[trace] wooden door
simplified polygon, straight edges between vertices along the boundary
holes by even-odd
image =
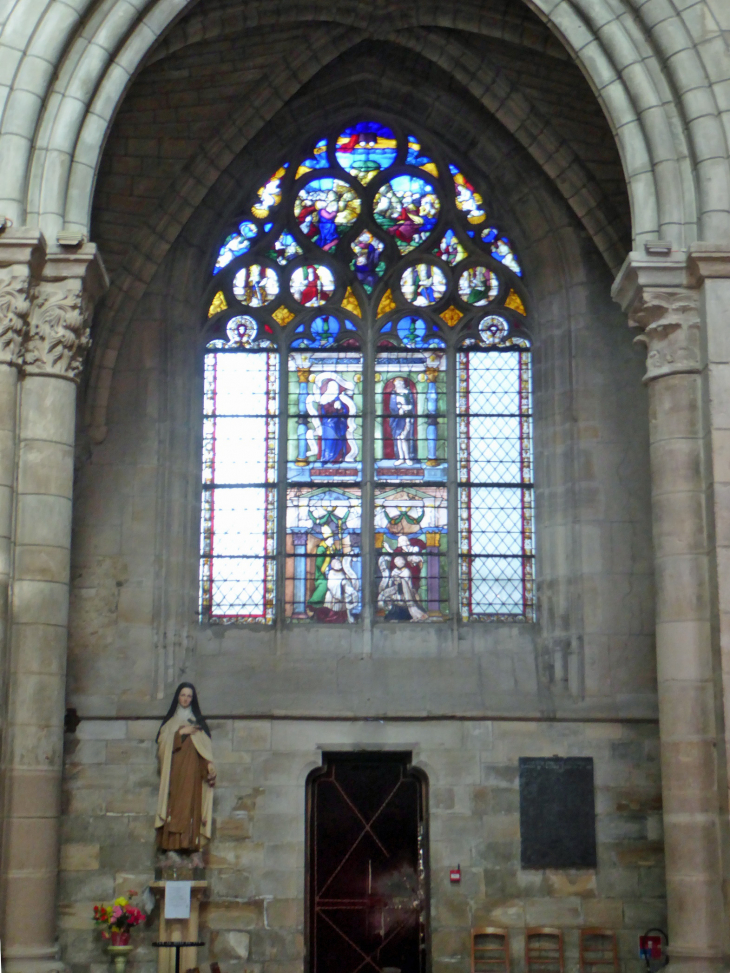
[[[426,823],[427,787],[424,775],[410,767],[410,753],[343,753],[326,755],[322,769],[311,774],[308,786],[307,825],[308,850],[307,875],[308,891],[308,973],[426,973],[428,941],[428,872]]]

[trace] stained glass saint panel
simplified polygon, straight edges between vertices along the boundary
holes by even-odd
[[[334,350],[327,352],[295,352],[289,355],[288,412],[288,479],[289,483],[360,482],[362,475],[362,380],[363,360],[361,354]]]
[[[328,623],[357,621],[361,614],[361,576],[362,380],[363,360],[360,352],[344,352],[334,348],[328,351],[297,351],[289,355],[288,388],[288,435],[286,545],[285,615],[293,621],[311,620]],[[317,318],[308,329],[314,341],[325,321],[330,340],[334,341],[343,325],[336,319]]]
[[[448,614],[447,554],[447,487],[399,486],[386,488],[377,487],[375,493],[375,546],[377,553],[377,594],[376,617],[385,621],[424,622],[445,618]]]
[[[461,352],[458,359],[459,414],[458,421],[461,611],[464,620],[479,619],[530,620],[533,614],[533,546],[530,353],[518,347]]]
[[[447,561],[447,487],[426,484],[447,484],[446,441],[446,353],[440,348],[424,348],[418,351],[385,351],[378,354],[376,359],[375,480],[391,486],[375,488],[375,529],[377,601],[376,617],[386,621],[424,622],[448,615]]]
[[[377,354],[375,381],[376,410],[375,427],[375,478],[380,481],[446,483],[446,353],[440,349],[425,348],[419,351],[385,351]]]
[[[294,621],[315,621],[325,623],[352,623],[358,621],[362,612],[361,577],[361,487],[337,486],[315,486],[290,487],[287,492],[286,541],[285,617]]]
[[[201,573],[202,613],[206,618],[222,620],[229,618],[267,622],[274,618],[275,551],[276,541],[276,488],[278,357],[275,353],[221,349],[210,349],[205,357],[203,448],[203,483],[201,537]]]

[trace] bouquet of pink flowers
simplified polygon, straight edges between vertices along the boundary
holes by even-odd
[[[114,945],[126,945],[129,941],[129,935],[131,928],[140,924],[147,918],[146,914],[136,907],[130,904],[129,900],[137,894],[134,890],[130,890],[126,896],[118,897],[111,905],[99,904],[93,906],[93,919],[97,926],[102,927],[102,935],[104,939],[111,938]]]

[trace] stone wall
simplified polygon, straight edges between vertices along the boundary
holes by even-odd
[[[201,401],[200,356],[210,255],[227,221],[307,130],[313,136],[325,122],[322,103],[344,118],[362,110],[362,85],[336,75],[309,89],[218,180],[149,285],[115,355],[102,441],[87,438],[78,458],[75,502],[68,701],[83,716],[143,716],[155,714],[183,668],[207,699],[217,699],[217,714],[268,714],[353,717],[379,715],[507,715],[656,716],[656,708],[646,400],[641,353],[608,294],[611,276],[569,209],[513,138],[477,107],[425,80],[416,95],[392,66],[376,77],[377,59],[363,55],[356,63],[369,80],[368,99],[383,111],[403,98],[403,123],[426,118],[432,137],[452,153],[464,148],[470,172],[479,173],[487,207],[514,241],[524,265],[531,301],[528,325],[534,348],[536,567],[539,606],[536,625],[431,625],[418,631],[403,625],[349,626],[199,626],[198,617]],[[126,668],[122,683],[113,674],[120,661]]]
[[[214,838],[208,850],[209,894],[202,911],[200,962],[218,960],[224,973],[301,973],[304,942],[305,781],[309,771],[321,764],[321,750],[377,749],[412,750],[414,763],[428,774],[430,795],[431,926],[433,973],[469,973],[469,929],[483,924],[509,927],[516,973],[523,969],[524,927],[547,924],[565,929],[566,973],[576,972],[579,928],[598,925],[617,930],[623,970],[637,970],[637,934],[664,921],[664,886],[657,728],[652,724],[449,721],[361,721],[222,720],[211,723],[217,767]],[[60,920],[63,957],[74,973],[105,973],[107,962],[100,936],[90,922],[92,902],[145,886],[153,877],[153,817],[158,785],[154,738],[160,722],[148,720],[85,720],[66,738]],[[598,854],[598,870],[528,871],[520,869],[518,762],[519,756],[593,756],[595,769]],[[157,913],[138,940],[131,973],[154,973]],[[460,863],[462,884],[451,886],[448,871]]]
[[[674,513],[657,519],[657,620],[673,966],[684,972],[727,967],[727,723],[727,582],[728,352],[730,181],[727,154],[730,15],[727,0],[571,0],[421,2],[169,0],[122,5],[96,0],[57,3],[17,0],[0,8],[0,215],[16,230],[41,229],[55,254],[90,234],[95,185],[99,186],[96,227],[116,276],[94,337],[94,355],[83,381],[92,434],[82,433],[76,507],[69,699],[86,716],[153,716],[181,668],[210,660],[214,635],[195,627],[194,532],[180,529],[195,522],[195,384],[187,368],[200,321],[200,276],[230,197],[252,159],[228,170],[273,118],[279,126],[301,88],[331,67],[329,95],[335,97],[348,79],[370,98],[373,74],[351,72],[355,47],[390,44],[394,71],[421,45],[426,70],[411,74],[401,96],[389,99],[405,115],[432,76],[440,95],[430,100],[454,121],[433,129],[454,132],[470,116],[463,106],[477,103],[498,121],[470,127],[488,143],[501,125],[513,143],[493,139],[502,168],[487,154],[483,169],[504,194],[542,272],[539,321],[553,324],[536,336],[536,401],[548,422],[537,428],[544,446],[539,541],[542,594],[540,627],[518,633],[516,653],[509,633],[451,632],[442,666],[431,665],[427,683],[440,690],[449,652],[465,645],[462,685],[482,680],[500,700],[509,681],[535,682],[517,703],[523,714],[609,716],[656,710],[648,532],[646,407],[626,335],[612,335],[606,281],[576,255],[588,237],[615,272],[622,259],[629,188],[633,250],[625,270],[647,286],[698,289],[702,360],[669,379],[653,398],[653,452],[672,459],[653,464],[654,508]],[[139,797],[154,784],[125,791],[127,739],[88,739],[92,721],[82,722],[66,785],[78,798],[69,805],[63,923],[72,961],[88,967],[89,931],[74,933],[73,890],[92,896],[97,880],[106,889],[148,831]],[[21,917],[29,933],[8,956],[19,922],[2,916],[3,962],[14,973],[56,970],[52,913],[56,858],[53,839],[33,847],[46,870],[4,856],[3,869],[41,889]],[[268,698],[283,671],[309,692],[295,665],[307,653],[281,630],[256,652],[240,632],[232,631],[210,691],[225,684],[232,663],[238,664],[235,713]],[[58,706],[41,691],[13,696],[20,719],[2,712],[5,742],[25,720],[48,728],[48,746],[17,755],[46,769],[58,753],[65,654],[61,646],[53,660]],[[406,684],[398,640],[380,646],[377,678],[352,682],[359,715],[369,686]],[[613,742],[627,757],[621,778],[646,782],[654,767],[627,727]],[[637,902],[646,847],[629,841],[620,874],[630,877],[627,903]],[[30,810],[53,829],[57,792],[51,788]],[[341,662],[308,654],[309,672],[352,667],[357,650]],[[652,337],[654,359],[664,338],[682,332],[682,321],[672,316]],[[684,275],[700,248],[720,256],[715,266]],[[2,483],[20,483],[12,450],[2,451]],[[676,420],[677,386],[685,396],[690,438]],[[37,623],[48,601],[27,601],[20,615]],[[275,39],[247,79],[248,53],[267,44]],[[576,273],[561,277],[553,262],[552,244]],[[555,219],[555,197],[567,203],[575,219]],[[3,794],[6,843],[14,811]],[[702,368],[701,395],[686,396],[694,377]],[[541,904],[571,899],[550,895],[546,878]],[[618,817],[631,824],[632,796]],[[15,558],[9,572],[11,592],[19,576]],[[10,629],[19,617],[0,603]],[[44,546],[46,523],[32,523]],[[532,723],[540,740],[553,730]],[[533,193],[536,172],[548,188]],[[423,664],[414,654],[407,676]],[[262,694],[261,660],[269,681]],[[96,949],[99,973],[108,965]]]
[[[158,786],[153,742],[165,698],[182,674],[196,683],[212,722],[219,771],[216,829],[208,863],[209,897],[203,910],[204,962],[218,958],[224,973],[300,973],[303,953],[304,781],[325,750],[365,746],[410,749],[430,779],[433,973],[468,973],[468,930],[487,923],[509,926],[516,971],[521,969],[525,926],[548,923],[565,929],[569,971],[577,968],[578,929],[589,924],[616,928],[626,969],[636,969],[636,935],[663,919],[663,887],[657,740],[646,401],[640,354],[609,295],[610,277],[603,258],[578,219],[570,182],[583,165],[604,188],[592,197],[607,224],[626,209],[616,153],[602,118],[574,67],[537,31],[521,60],[497,40],[490,46],[444,30],[421,39],[434,56],[430,66],[410,50],[383,62],[380,41],[332,62],[276,113],[290,80],[275,73],[292,43],[312,68],[312,44],[330,35],[320,24],[295,32],[274,27],[255,32],[256,60],[241,57],[245,36],[220,38],[203,15],[204,44],[184,20],[133,86],[108,142],[96,196],[95,234],[117,276],[97,325],[95,370],[83,390],[86,421],[77,458],[67,701],[83,717],[76,733],[67,737],[60,924],[65,959],[77,973],[104,973],[107,959],[89,920],[91,902],[145,885],[153,876],[152,818]],[[201,627],[197,619],[200,427],[200,346],[210,259],[226,223],[294,143],[334,120],[364,110],[390,112],[396,104],[403,122],[425,127],[481,181],[489,211],[516,243],[531,298],[529,329],[534,341],[536,534],[539,610],[536,624],[325,626]],[[557,754],[595,757],[600,865],[596,872],[527,872],[519,869],[517,758]],[[473,88],[499,48],[495,84],[513,69],[508,82],[550,113],[556,99],[562,103],[561,134],[545,157],[558,169],[567,150],[581,157],[557,189],[518,138],[445,74],[454,51]],[[165,244],[134,243],[152,213],[164,210]],[[155,929],[145,930],[132,973],[153,973]],[[448,868],[461,863],[462,885],[448,884]],[[248,145],[239,155],[230,150],[245,130]],[[419,722],[422,715],[472,717]],[[577,722],[538,722],[557,715]],[[271,97],[261,78],[279,86]],[[229,139],[221,152],[211,137]],[[225,117],[234,101],[242,113]]]

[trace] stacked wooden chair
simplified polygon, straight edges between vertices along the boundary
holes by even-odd
[[[618,973],[619,967],[617,943],[615,931],[601,928],[587,928],[580,931],[580,973]]]
[[[510,969],[509,940],[508,932],[505,928],[491,927],[483,927],[472,929],[472,946],[471,973],[509,973]]]
[[[562,930],[550,927],[531,927],[526,929],[525,948],[525,973],[564,973],[564,947]],[[472,928],[471,941],[471,973],[510,973],[509,930],[499,927]],[[613,930],[601,928],[586,928],[580,930],[580,973],[616,973],[620,972],[616,934]]]
[[[531,927],[526,930],[525,951],[525,965],[527,973],[564,973],[564,958],[563,935],[561,930],[550,927]]]

